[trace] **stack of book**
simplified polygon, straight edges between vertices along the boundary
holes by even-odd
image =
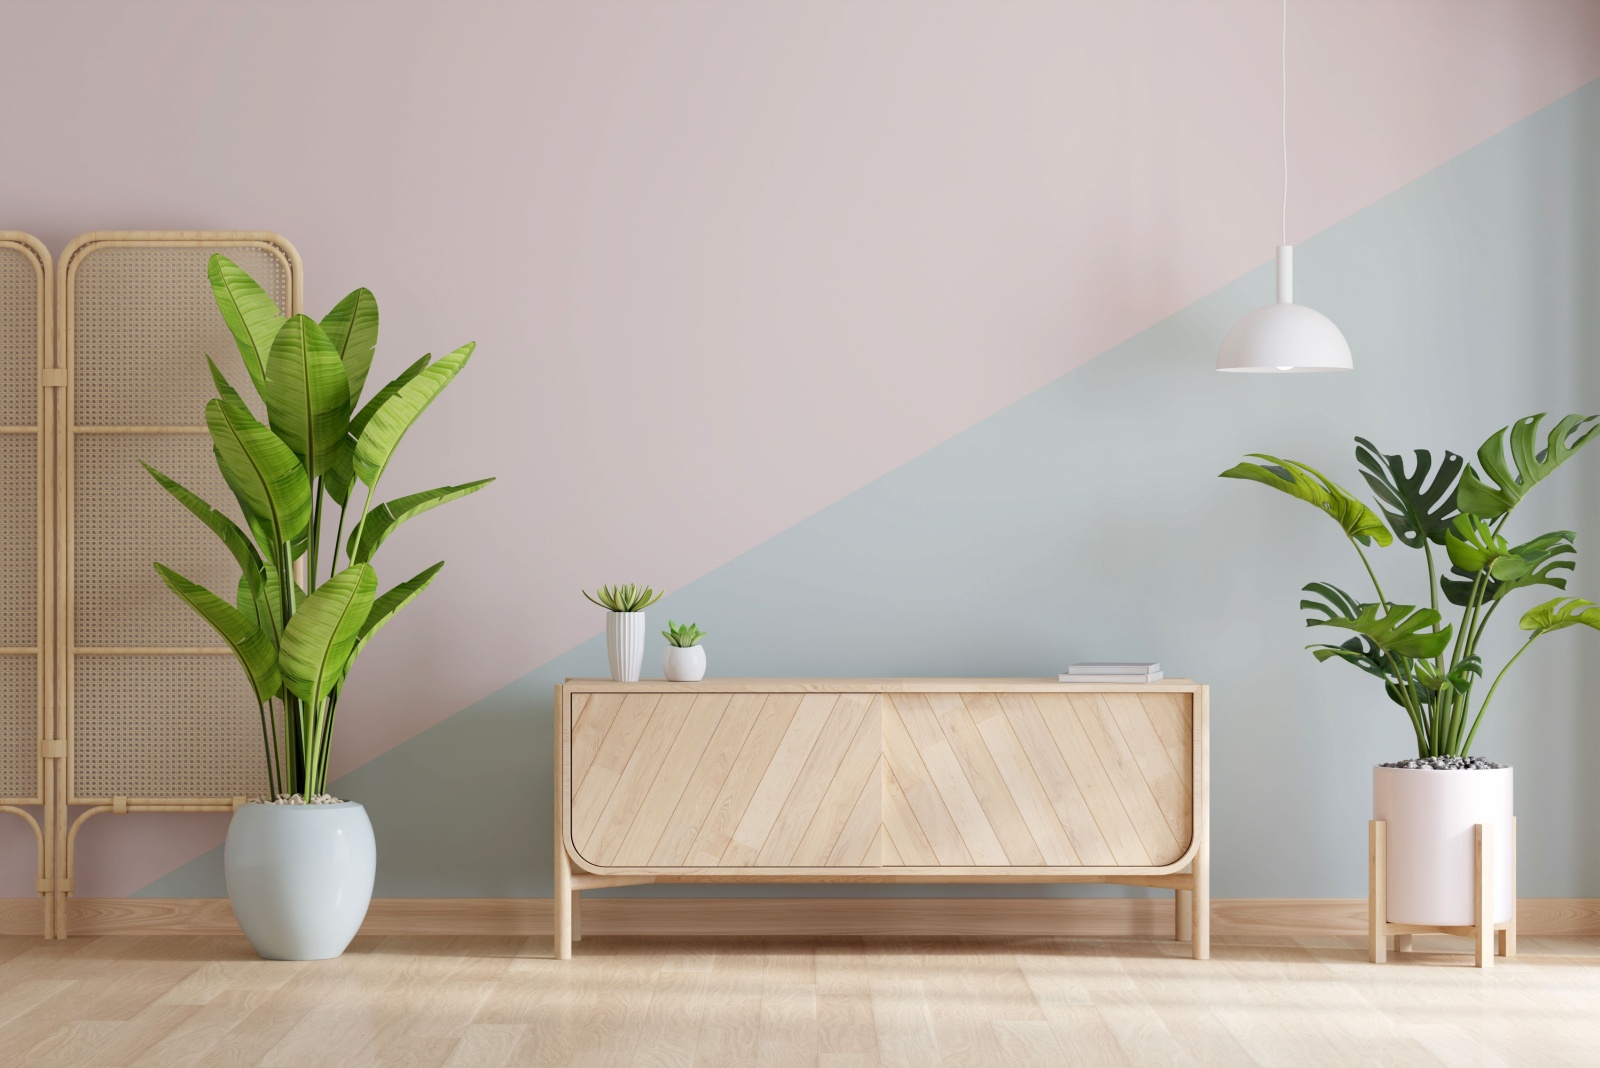
[[[1059,682],[1106,684],[1111,683],[1152,683],[1164,678],[1160,663],[1086,663],[1070,665],[1067,672],[1059,675]]]

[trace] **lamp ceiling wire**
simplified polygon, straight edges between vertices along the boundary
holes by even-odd
[[[1280,49],[1281,144],[1282,172],[1281,237],[1280,244],[1287,245],[1287,226],[1289,175],[1287,135],[1288,128],[1287,115],[1287,74],[1288,0],[1282,0],[1282,29]]]

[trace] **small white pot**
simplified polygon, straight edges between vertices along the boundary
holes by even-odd
[[[370,903],[375,873],[375,840],[364,806],[352,801],[326,805],[285,805],[246,803],[234,812],[225,841],[224,865],[230,902],[241,929],[261,957],[274,960],[317,960],[340,956],[358,931]]]
[[[668,645],[665,650],[663,660],[663,669],[665,678],[670,681],[693,682],[703,680],[706,669],[706,658],[703,646],[679,647]]]
[[[1373,817],[1387,822],[1387,915],[1390,922],[1447,926],[1469,926],[1475,923],[1475,824],[1494,825],[1494,922],[1510,922],[1514,909],[1513,769],[1447,771],[1374,767]]]
[[[612,680],[619,682],[637,682],[640,678],[645,644],[645,612],[628,613],[608,612],[606,622],[607,649]]]

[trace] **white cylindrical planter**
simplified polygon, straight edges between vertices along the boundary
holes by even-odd
[[[1373,819],[1387,821],[1387,920],[1393,923],[1467,927],[1475,924],[1475,825],[1486,824],[1494,826],[1494,923],[1510,922],[1514,911],[1513,769],[1443,770],[1374,767]]]
[[[645,639],[645,612],[622,613],[608,612],[606,622],[607,649],[612,680],[619,682],[638,682],[641,674]]]
[[[317,960],[340,956],[359,929],[370,903],[375,873],[375,842],[370,822],[361,803],[344,802],[324,805],[245,804],[234,812],[226,838],[224,862],[229,898],[241,929],[261,957],[274,960]]]
[[[701,681],[704,677],[706,668],[706,658],[703,646],[678,647],[670,645],[666,647],[663,659],[663,675],[668,681],[689,682]]]

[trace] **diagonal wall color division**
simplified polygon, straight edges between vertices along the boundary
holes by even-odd
[[[1279,226],[1279,6],[1272,0],[1013,0],[889,0],[656,3],[277,3],[272,0],[0,3],[0,40],[72,41],[73,77],[63,79],[58,49],[15,49],[0,71],[0,142],[18,145],[0,179],[5,221],[58,247],[84,228],[269,228],[290,236],[307,262],[307,307],[324,310],[355,285],[371,286],[384,306],[378,368],[395,371],[420,353],[476,339],[474,367],[430,410],[386,484],[395,494],[495,474],[492,490],[418,521],[385,547],[385,574],[410,574],[445,557],[444,578],[367,653],[343,713],[334,773],[356,768],[583,641],[597,626],[578,586],[636,576],[676,590],[1240,276],[1268,255]],[[1600,4],[1583,0],[1346,0],[1291,5],[1289,106],[1294,184],[1289,237],[1300,242],[1600,76]],[[194,857],[220,838],[218,818],[133,816],[85,824],[79,886],[86,896],[120,895]],[[32,894],[29,830],[0,819],[0,893]],[[262,151],[281,132],[297,151]]]
[[[695,619],[705,628],[712,675],[1043,675],[1079,659],[1148,657],[1213,684],[1214,889],[1219,896],[1355,897],[1362,894],[1371,763],[1406,754],[1409,730],[1399,712],[1347,666],[1314,664],[1296,606],[1300,584],[1317,578],[1359,589],[1361,567],[1325,516],[1277,494],[1214,476],[1250,450],[1298,457],[1356,486],[1351,437],[1362,433],[1390,452],[1426,447],[1470,454],[1491,431],[1528,412],[1600,411],[1600,83],[1592,83],[1302,244],[1297,293],[1345,330],[1358,370],[1341,376],[1223,376],[1211,371],[1216,344],[1231,323],[1270,294],[1268,267],[1257,269],[680,589],[650,611],[652,623]],[[381,896],[541,895],[550,892],[550,687],[564,676],[604,673],[603,644],[594,638],[340,778],[335,789],[370,806],[379,841]],[[1564,632],[1541,642],[1505,684],[1477,750],[1517,766],[1521,890],[1527,897],[1600,895],[1600,845],[1571,814],[1600,804],[1600,785],[1587,767],[1600,738],[1592,697],[1600,678],[1592,635]],[[1574,528],[1583,546],[1600,533],[1600,451],[1582,455],[1516,513],[1518,532]],[[1057,893],[1057,889],[651,887],[619,894]],[[222,894],[217,849],[142,888],[148,897]],[[1390,596],[1425,597],[1418,555],[1398,545],[1375,555]],[[1579,567],[1571,592],[1600,595],[1596,567]],[[1514,625],[1486,642],[1491,661],[1512,649]]]

